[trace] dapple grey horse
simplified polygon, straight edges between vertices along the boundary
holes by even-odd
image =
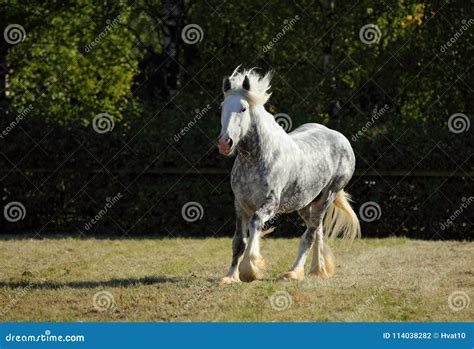
[[[265,223],[277,214],[297,211],[306,224],[307,228],[300,241],[298,255],[292,268],[281,276],[287,280],[302,280],[304,276],[304,265],[310,250],[314,246],[310,274],[325,277],[332,276],[334,269],[334,257],[329,247],[324,241],[324,237],[335,237],[339,235],[352,239],[360,234],[360,224],[348,201],[348,196],[343,190],[353,175],[355,164],[355,157],[349,141],[341,134],[322,125],[313,123],[304,124],[287,134],[264,107],[270,96],[270,72],[262,77],[252,69],[240,72],[238,67],[223,83],[224,100],[221,105],[221,130],[218,142],[219,152],[226,156],[237,155],[231,174],[231,186],[235,196],[236,227],[232,245],[232,261],[227,275],[221,279],[222,284],[243,281],[248,282],[261,278],[265,267],[260,251],[260,241]]]

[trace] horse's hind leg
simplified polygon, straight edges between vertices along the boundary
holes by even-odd
[[[315,214],[314,219],[318,223],[318,227],[316,231],[316,237],[313,249],[313,256],[310,270],[310,274],[321,277],[329,277],[333,275],[335,266],[335,261],[334,256],[328,244],[324,242],[323,223],[323,219],[324,215],[335,198],[335,193],[330,194],[324,203],[315,204],[320,207],[318,214]],[[332,214],[332,212],[328,212],[328,214]]]
[[[313,252],[313,257],[311,265],[310,274],[321,277],[330,277],[334,274],[335,262],[334,256],[328,244],[324,242],[323,237],[323,231],[322,227],[318,230],[317,234]]]
[[[245,239],[248,233],[248,217],[243,211],[238,203],[236,201],[236,226],[234,235],[232,243],[232,261],[226,276],[222,277],[219,281],[223,284],[229,284],[240,281],[239,276],[239,265],[243,254],[245,250]]]
[[[334,193],[327,191],[322,193],[317,199],[303,209],[299,211],[300,216],[302,217],[308,227],[300,240],[298,255],[293,267],[287,272],[282,275],[282,279],[289,280],[300,280],[304,279],[304,266],[309,253],[314,244],[315,249],[323,248],[323,231],[322,224],[324,215],[331,202],[334,200]]]
[[[302,217],[306,224],[307,228],[300,240],[298,255],[294,264],[292,268],[281,276],[281,279],[288,280],[300,280],[304,279],[304,267],[307,257],[312,246],[314,242],[316,228],[311,225],[310,217],[312,208],[311,204],[299,211],[300,216]]]

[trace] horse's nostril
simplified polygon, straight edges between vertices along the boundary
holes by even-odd
[[[232,139],[229,138],[228,141],[229,147],[232,147],[233,143]]]

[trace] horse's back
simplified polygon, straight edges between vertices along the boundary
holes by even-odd
[[[303,132],[310,132],[321,131],[330,130],[330,129],[323,125],[315,123],[305,123],[307,124],[303,124],[298,127],[288,134],[291,136],[302,133]]]
[[[327,162],[333,176],[342,177],[344,182],[349,180],[353,173],[355,166],[355,157],[350,143],[346,137],[337,131],[330,129],[324,125],[312,123],[302,125],[294,130],[289,134],[300,149],[304,155],[304,157],[308,157],[312,163]]]
[[[321,147],[326,147],[330,148],[339,147],[345,149],[350,149],[352,152],[352,147],[346,137],[339,132],[331,129],[323,125],[315,123],[308,123],[300,126],[288,134],[299,146],[307,147],[307,145],[312,146],[316,144]],[[319,150],[323,150],[320,147]]]

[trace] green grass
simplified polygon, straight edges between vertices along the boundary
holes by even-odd
[[[267,266],[264,280],[227,286],[219,285],[216,280],[226,272],[230,257],[231,239],[81,239],[69,238],[34,240],[0,239],[0,318],[4,321],[471,321],[474,317],[473,303],[456,312],[448,306],[448,298],[454,291],[463,291],[472,299],[474,295],[474,242],[441,241],[433,242],[391,238],[359,240],[348,246],[335,241],[333,248],[337,260],[336,275],[330,279],[308,277],[302,282],[277,281],[278,276],[289,268],[294,260],[298,243],[298,239],[275,239],[270,237],[264,240],[263,251]],[[107,291],[113,298],[113,304],[93,303],[94,295],[101,291]]]

